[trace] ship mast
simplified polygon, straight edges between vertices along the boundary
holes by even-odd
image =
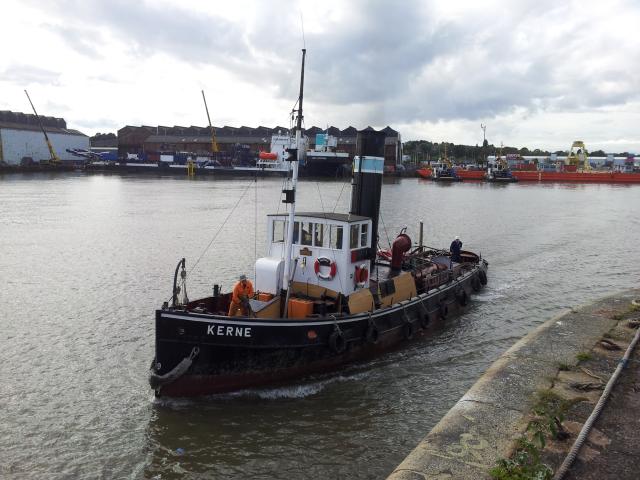
[[[300,86],[297,115],[295,148],[288,150],[289,156],[291,177],[288,188],[282,189],[285,196],[283,203],[289,203],[290,207],[284,263],[284,272],[282,289],[288,291],[291,280],[292,282],[291,274],[292,252],[294,230],[295,208],[295,195],[298,176],[298,167],[301,156],[303,154],[301,146],[302,131],[303,109],[304,68],[305,64],[306,49],[302,49],[302,60]],[[284,310],[286,316],[286,304]]]

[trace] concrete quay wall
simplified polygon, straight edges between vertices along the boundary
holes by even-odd
[[[440,480],[455,479],[468,480],[489,479],[489,471],[499,459],[509,457],[513,452],[517,439],[524,433],[537,391],[551,387],[561,365],[578,365],[577,354],[591,349],[618,321],[613,317],[628,309],[632,300],[640,296],[640,288],[606,297],[584,306],[572,309],[547,321],[517,342],[498,359],[389,476],[389,480]]]

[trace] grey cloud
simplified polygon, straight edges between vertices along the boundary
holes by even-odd
[[[364,122],[378,125],[424,121],[489,118],[517,111],[570,110],[620,105],[639,98],[640,80],[631,67],[640,63],[640,50],[634,45],[633,31],[624,35],[573,4],[559,4],[554,0],[528,0],[473,10],[473,16],[462,12],[460,17],[442,20],[429,2],[414,0],[398,2],[356,0],[340,4],[343,20],[328,24],[325,33],[307,33],[308,59],[306,81],[308,101],[321,107],[323,111],[358,115]],[[245,25],[235,25],[223,19],[168,6],[136,2],[59,0],[39,3],[51,13],[65,12],[66,22],[78,28],[61,33],[75,39],[89,23],[128,44],[134,55],[145,56],[160,52],[191,63],[222,66],[244,80],[265,87],[275,87],[276,95],[296,101],[301,42],[299,10],[290,2],[279,0],[255,5],[260,21],[245,33]],[[618,7],[627,9],[630,15],[640,16],[640,9],[630,1],[620,0]],[[615,57],[625,41],[626,57]],[[89,50],[94,46],[88,40],[78,48]],[[610,56],[615,60],[608,62],[600,61]]]
[[[422,38],[423,50],[432,54],[410,56],[424,70],[441,68],[439,74],[428,76],[417,74],[408,84],[402,78],[414,73],[416,69],[402,68],[398,76],[390,79],[384,71],[369,70],[369,78],[385,86],[377,103],[386,116],[386,123],[407,122],[425,120],[475,119],[492,117],[522,108],[531,112],[551,108],[567,108],[576,109],[626,103],[638,97],[639,81],[627,65],[637,63],[639,49],[628,48],[636,60],[620,57],[618,63],[597,68],[592,60],[613,53],[607,46],[607,42],[614,43],[618,40],[592,25],[583,23],[569,24],[565,37],[558,42],[548,43],[545,37],[554,31],[547,15],[530,26],[533,17],[521,15],[509,16],[501,21],[493,21],[493,29],[478,29],[478,25],[488,25],[488,19],[477,18],[473,25],[466,24],[466,29],[460,27],[469,19],[463,19],[445,30],[448,35],[444,48],[439,43],[430,51],[434,38]],[[550,9],[556,22],[569,17],[571,12]],[[606,77],[614,77],[613,89],[602,90]],[[359,78],[347,80],[355,90],[361,82]],[[595,35],[601,36],[597,42],[588,42]],[[439,42],[438,30],[436,25],[434,41]]]
[[[98,59],[104,58],[100,47],[104,40],[101,32],[94,28],[88,27],[75,27],[67,24],[61,25],[47,24],[42,26],[61,38],[67,46],[81,54],[91,58]]]
[[[37,2],[40,7],[48,10],[52,13],[64,12],[65,28],[59,27],[57,33],[71,41],[82,37],[83,30],[90,35],[87,25],[93,30],[104,29],[128,46],[132,53],[141,57],[149,56],[155,53],[165,53],[179,59],[193,63],[206,64],[221,64],[231,67],[248,57],[249,53],[243,38],[242,30],[237,26],[219,17],[213,17],[172,6],[120,0],[112,0],[108,2],[96,0],[56,0],[48,2]],[[78,47],[86,52],[93,50],[93,43],[85,42]]]
[[[30,84],[57,85],[59,84],[60,73],[53,71],[28,65],[18,64],[14,64],[5,69],[0,75],[2,80],[22,86],[26,86]]]

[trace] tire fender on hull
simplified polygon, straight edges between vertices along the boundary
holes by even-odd
[[[456,295],[456,298],[460,306],[466,306],[468,302],[468,296],[465,290],[464,289],[460,289]]]
[[[403,325],[403,333],[404,337],[406,340],[410,340],[414,337],[415,331],[415,330],[413,322],[405,322]]]
[[[329,337],[328,342],[331,349],[336,353],[343,353],[346,349],[347,344],[346,339],[344,333],[340,329],[336,327]]]
[[[372,344],[377,344],[380,336],[380,332],[377,326],[373,320],[370,320],[365,333],[365,338],[367,343]]]
[[[199,353],[199,349],[197,346],[192,348],[191,353],[180,361],[172,370],[163,375],[158,375],[154,370],[153,362],[149,377],[149,384],[154,390],[159,391],[162,387],[175,381],[186,373]]]

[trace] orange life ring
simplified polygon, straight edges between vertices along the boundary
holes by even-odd
[[[318,257],[314,263],[314,271],[318,277],[324,280],[332,280],[335,276],[337,272],[337,266],[335,262],[326,257]],[[329,267],[328,273],[321,273],[320,268],[321,266],[325,267]]]

